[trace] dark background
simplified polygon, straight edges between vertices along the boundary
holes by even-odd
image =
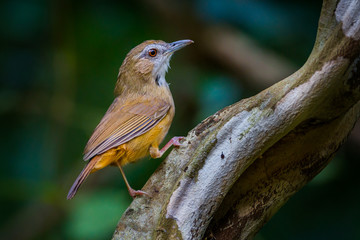
[[[304,63],[311,51],[316,35],[317,24],[321,7],[321,1],[276,1],[272,0],[246,1],[225,0],[165,1],[41,1],[12,0],[0,2],[1,63],[0,102],[1,125],[0,212],[0,239],[110,239],[120,217],[131,201],[118,169],[109,167],[91,175],[73,200],[67,202],[66,195],[72,183],[83,167],[82,151],[93,130],[113,100],[113,90],[119,68],[126,54],[136,45],[147,39],[161,39],[169,42],[182,39],[193,39],[196,43],[176,53],[171,62],[172,67],[167,75],[177,108],[175,119],[166,140],[175,135],[185,135],[203,119],[220,109],[241,99],[255,94],[292,73]],[[349,139],[326,169],[291,199],[257,235],[256,240],[278,239],[360,239],[360,199],[358,174],[360,150],[360,127],[356,126]],[[136,164],[125,167],[128,178],[134,188],[140,189],[161,161],[148,158]]]

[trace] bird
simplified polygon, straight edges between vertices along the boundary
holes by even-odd
[[[135,162],[149,154],[152,158],[159,158],[172,146],[179,147],[184,137],[174,137],[159,151],[159,146],[169,130],[170,126],[175,114],[175,106],[171,92],[165,76],[169,68],[169,63],[173,53],[194,42],[187,39],[168,43],[161,40],[147,40],[133,48],[126,56],[119,70],[114,92],[115,98],[91,136],[85,147],[83,159],[88,162],[71,187],[66,199],[73,199],[80,186],[90,174],[107,166],[112,165],[118,167],[124,180],[130,196],[134,198],[140,195],[150,195],[142,190],[134,190],[128,182],[122,167],[127,164]]]

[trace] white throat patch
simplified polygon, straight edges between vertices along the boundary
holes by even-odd
[[[167,72],[170,67],[169,63],[170,61],[171,56],[167,58],[166,58],[164,62],[160,63],[158,63],[158,65],[155,69],[154,67],[153,73],[152,73],[156,80],[156,83],[160,86],[168,86],[168,84],[166,81],[165,76]]]

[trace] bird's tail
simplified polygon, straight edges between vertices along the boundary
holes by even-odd
[[[75,181],[72,186],[68,193],[67,198],[68,200],[72,199],[75,195],[77,191],[81,185],[85,180],[91,172],[96,164],[100,158],[97,156],[93,158],[92,158],[84,168]]]

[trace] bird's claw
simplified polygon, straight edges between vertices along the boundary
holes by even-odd
[[[172,139],[172,143],[174,147],[180,147],[182,144],[179,142],[181,141],[186,138],[184,137],[175,137],[173,138]]]
[[[129,193],[132,198],[134,199],[138,196],[146,195],[147,197],[151,197],[149,194],[143,191],[139,190],[129,189]]]

